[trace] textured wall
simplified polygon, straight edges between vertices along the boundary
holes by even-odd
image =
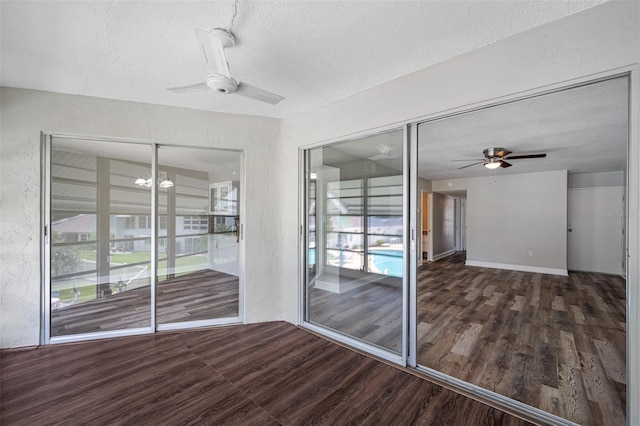
[[[246,249],[245,304],[247,322],[282,319],[282,309],[279,287],[281,281],[279,248],[282,223],[277,200],[280,196],[279,186],[273,184],[280,179],[276,148],[281,120],[207,112],[186,109],[17,89],[2,88],[0,94],[1,109],[0,134],[1,147],[0,192],[0,347],[12,347],[39,344],[41,290],[40,277],[40,199],[40,132],[60,132],[89,135],[141,139],[164,143],[223,148],[242,149],[246,151],[246,206],[245,245]]]

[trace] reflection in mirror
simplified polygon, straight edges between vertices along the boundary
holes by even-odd
[[[401,353],[402,336],[403,232],[403,132],[399,130],[360,139],[307,150],[307,270],[305,320],[396,353]]]
[[[159,176],[170,180],[171,185],[160,191],[158,210],[159,216],[158,273],[156,291],[156,307],[157,322],[161,324],[238,317],[239,310],[239,219],[241,154],[237,152],[195,148],[162,146],[158,150]]]
[[[152,190],[158,190],[158,273],[156,291],[156,317],[159,324],[239,317],[239,245],[241,153],[220,150],[168,147],[161,147],[158,152],[159,163],[157,181],[152,180],[151,161],[154,146],[149,145],[53,137],[51,148],[51,161],[50,317],[50,337],[151,327],[152,242],[155,237],[152,226]]]
[[[626,291],[624,261],[624,225],[628,119],[628,78],[620,77],[418,125],[419,185],[427,195],[421,233],[425,252],[417,272],[417,363],[580,424],[615,425],[625,424],[626,372]]]
[[[51,305],[50,332],[51,337],[145,327],[149,327],[151,319],[150,296],[151,268],[150,263],[150,228],[151,198],[149,188],[133,184],[136,179],[150,176],[151,145],[145,145],[52,138],[51,167],[51,216],[50,301]]]

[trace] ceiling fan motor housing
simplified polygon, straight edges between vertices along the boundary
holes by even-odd
[[[488,148],[483,150],[483,153],[486,159],[496,158],[495,157],[501,158],[511,153],[511,151],[508,151],[503,148],[499,147],[494,147],[492,148]]]
[[[207,86],[211,89],[217,93],[226,94],[235,92],[238,88],[238,83],[234,79],[224,76],[220,74],[212,74],[207,77],[206,82]]]

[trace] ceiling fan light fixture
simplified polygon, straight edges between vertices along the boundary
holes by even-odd
[[[484,164],[485,167],[491,170],[501,167],[501,160],[498,158],[492,158],[487,161]]]
[[[139,186],[145,186],[146,182],[146,180],[144,178],[140,177],[138,177],[135,181],[134,183]]]

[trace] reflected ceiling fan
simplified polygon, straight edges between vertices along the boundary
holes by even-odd
[[[366,159],[370,160],[374,160],[393,159],[400,157],[402,154],[402,152],[398,151],[392,147],[384,143],[380,143],[375,147],[378,153]]]
[[[224,49],[234,46],[236,41],[235,36],[229,31],[222,29],[215,29],[208,31],[196,28],[196,35],[200,48],[204,55],[207,66],[208,74],[204,82],[169,88],[166,90],[176,93],[185,93],[199,91],[212,90],[216,93],[221,94],[236,94],[274,105],[282,101],[284,97],[249,84],[243,82],[239,82],[232,78],[230,72]]]
[[[451,160],[454,161],[474,161],[476,162],[457,168],[460,169],[464,169],[475,165],[482,164],[489,169],[496,169],[500,167],[505,168],[513,166],[505,160],[510,160],[544,158],[545,158],[547,153],[520,155],[511,155],[513,152],[499,147],[494,147],[492,148],[483,149],[484,159],[479,159]]]

